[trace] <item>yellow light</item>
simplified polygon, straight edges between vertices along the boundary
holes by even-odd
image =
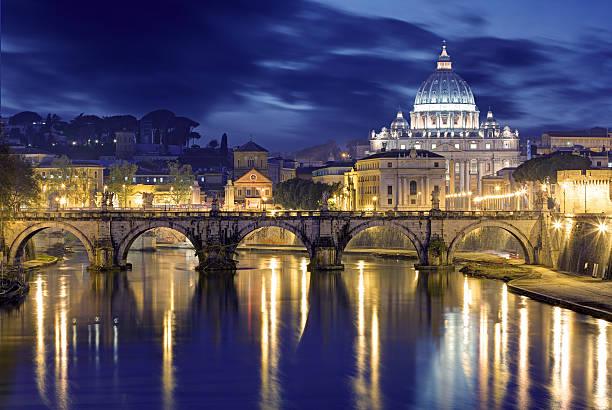
[[[62,190],[63,189],[65,189],[65,185],[63,182],[61,185]]]
[[[106,191],[108,189],[107,185],[104,185],[103,189],[104,187],[104,191]]]
[[[62,197],[59,202],[63,205],[66,204],[66,198],[64,197]]]
[[[43,187],[43,192],[46,192],[47,188],[47,187],[45,184]]]
[[[496,185],[495,187],[495,191],[499,191],[501,189],[500,186]]]
[[[377,200],[377,196],[374,196],[373,199],[374,202],[378,201]]]
[[[542,191],[547,191],[547,184],[542,184]]]
[[[608,229],[606,224],[602,222],[597,227],[598,231],[602,233],[603,233],[607,232],[607,228]]]
[[[267,199],[267,197],[262,197],[262,201],[264,201],[264,203]]]
[[[559,221],[555,221],[553,224],[554,228],[556,229],[560,229],[562,227],[562,223]]]

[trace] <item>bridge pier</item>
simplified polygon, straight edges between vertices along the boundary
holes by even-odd
[[[426,271],[449,271],[454,270],[454,265],[449,260],[448,248],[443,239],[438,236],[433,236],[427,245],[425,255],[426,259],[425,261],[421,260],[419,264],[415,264],[415,269]]]
[[[324,237],[319,240],[310,253],[310,262],[307,269],[312,272],[315,271],[339,271],[344,269],[344,265],[338,262],[338,257],[339,253],[331,238],[327,237]]]
[[[110,240],[104,241],[99,241],[95,244],[94,249],[93,261],[90,261],[90,265],[87,270],[98,271],[109,271],[120,270],[121,268],[120,266],[115,264],[115,251]]]
[[[224,245],[220,243],[210,243],[203,246],[202,249],[196,249],[196,253],[199,259],[199,263],[196,270],[202,273],[211,274],[235,274],[237,262],[233,259],[234,251],[234,247],[228,245]]]

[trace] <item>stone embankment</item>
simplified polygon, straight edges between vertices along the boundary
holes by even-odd
[[[566,272],[559,272],[542,266],[528,265],[520,265],[498,261],[469,261],[459,270],[463,273],[470,276],[502,280],[508,283],[509,290],[517,294],[529,297],[542,302],[566,308],[582,313],[612,321],[612,281],[607,281],[582,275],[577,275]]]

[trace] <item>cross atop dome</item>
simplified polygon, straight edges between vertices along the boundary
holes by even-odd
[[[452,70],[452,63],[446,49],[446,42],[444,39],[442,42],[442,51],[439,57],[437,64],[437,70]]]

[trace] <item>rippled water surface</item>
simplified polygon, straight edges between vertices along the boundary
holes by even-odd
[[[609,408],[612,404],[612,327],[610,323],[510,294],[502,282],[465,278],[460,273],[427,275],[415,272],[411,262],[348,255],[341,275],[307,273],[306,260],[301,254],[240,253],[240,272],[230,280],[200,278],[192,269],[196,261],[192,251],[177,249],[129,253],[133,271],[108,276],[86,272],[86,256],[76,253],[71,260],[32,274],[29,297],[18,309],[0,311],[0,406],[11,408],[22,406],[70,408],[116,407],[133,408],[470,408]]]

